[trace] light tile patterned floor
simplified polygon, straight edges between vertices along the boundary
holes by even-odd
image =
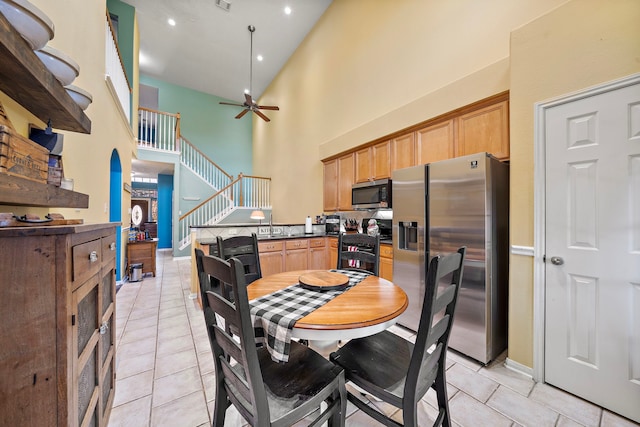
[[[195,301],[188,298],[190,291],[190,261],[186,259],[173,260],[169,251],[158,251],[157,277],[145,276],[143,281],[125,284],[117,294],[117,321],[116,392],[109,427],[198,427],[211,425],[210,415],[213,410],[214,394],[214,365],[201,313]],[[536,384],[529,378],[506,368],[503,357],[486,367],[450,350],[447,360],[448,368],[447,374],[451,413],[454,425],[463,427],[494,426],[553,426],[562,427],[579,426],[624,427],[637,425],[606,410],[545,384]],[[346,424],[350,427],[379,426],[376,422],[349,404]],[[420,403],[420,418],[427,426],[434,416],[435,393],[431,389]],[[245,426],[245,422],[233,408],[228,409],[226,426]],[[411,339],[413,333],[400,328],[394,328],[395,332]],[[400,420],[399,413],[389,406],[380,407]]]

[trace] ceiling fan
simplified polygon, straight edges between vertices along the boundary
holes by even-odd
[[[279,110],[279,106],[270,106],[258,105],[253,99],[251,95],[252,91],[252,78],[253,48],[253,34],[255,30],[255,26],[249,25],[248,28],[251,36],[250,57],[250,88],[249,93],[244,93],[245,101],[243,104],[235,103],[220,102],[220,104],[226,105],[239,106],[245,108],[234,118],[239,119],[244,116],[247,112],[251,111],[267,122],[271,120],[259,110]]]

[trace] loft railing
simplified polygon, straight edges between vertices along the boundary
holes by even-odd
[[[271,178],[252,176],[245,176],[241,173],[238,178],[179,218],[179,235],[180,249],[184,249],[191,244],[191,235],[190,230],[191,226],[211,225],[216,223],[233,211],[237,207],[253,209],[271,208],[269,187]]]
[[[114,34],[115,32],[108,11],[106,15],[105,56],[105,78],[110,88],[115,94],[119,101],[122,112],[125,116],[129,124],[131,124],[131,88],[124,69],[122,58],[120,54]]]
[[[138,112],[139,117],[138,128],[138,147],[171,152],[179,152],[180,146],[178,141],[180,137],[180,113],[168,113],[142,107],[139,107]]]

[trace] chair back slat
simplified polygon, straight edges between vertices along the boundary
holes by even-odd
[[[433,257],[428,267],[422,311],[414,348],[405,385],[405,396],[414,394],[416,390],[423,390],[431,386],[432,381],[431,374],[432,370],[445,362],[446,352],[438,349],[446,349],[453,321],[454,310],[461,281],[466,247],[462,247],[455,253],[444,256],[440,255]],[[445,280],[451,284],[439,292],[439,285]],[[434,323],[434,317],[444,309],[442,317]],[[429,355],[428,349],[436,343],[436,351],[432,351]]]
[[[262,277],[259,256],[259,252],[256,233],[252,233],[252,236],[235,236],[224,239],[218,235],[217,240],[218,251],[221,258],[227,260],[233,257],[239,259],[242,264],[245,275],[245,284],[249,284]]]
[[[254,332],[250,317],[243,264],[235,257],[226,260],[213,256],[204,255],[202,259],[203,274],[213,281],[219,282],[223,292],[217,293],[210,291],[202,292],[203,308],[208,329],[214,331],[210,336],[211,346],[213,350],[216,375],[224,378],[224,384],[229,401],[234,404],[247,420],[254,419],[258,413],[269,414],[269,409],[257,355]],[[207,315],[209,311],[214,315]],[[241,397],[236,397],[237,392]],[[234,296],[232,301],[230,294]]]
[[[364,234],[355,233],[351,234],[343,234],[339,234],[338,243],[338,262],[336,267],[339,269],[350,269],[367,271],[375,275],[379,275],[380,241],[379,236],[371,236]]]

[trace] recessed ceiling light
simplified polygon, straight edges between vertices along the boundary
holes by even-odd
[[[169,17],[168,21],[167,21],[170,26],[174,26],[176,25],[176,21],[174,19],[170,18]]]
[[[245,94],[249,94],[250,93],[249,89],[245,89],[244,92]]]
[[[257,55],[257,58],[255,58],[259,61],[262,61],[263,60],[263,56],[261,55]]]
[[[284,11],[286,15],[290,15],[292,11],[292,9],[288,6],[287,5],[284,9]]]

